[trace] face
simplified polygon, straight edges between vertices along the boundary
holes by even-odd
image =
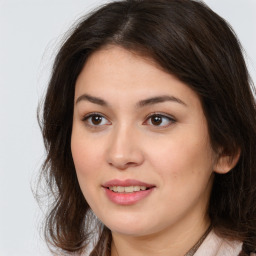
[[[73,125],[71,143],[71,149],[79,183],[84,196],[89,205],[100,220],[115,233],[136,236],[152,235],[161,232],[186,228],[190,224],[201,222],[206,223],[208,219],[206,214],[212,182],[215,157],[210,145],[206,119],[198,96],[185,84],[161,69],[154,62],[116,46],[110,46],[93,53],[86,63],[77,80],[75,90]]]

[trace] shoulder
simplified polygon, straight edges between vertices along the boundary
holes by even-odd
[[[216,235],[215,231],[211,231],[205,239],[204,241],[197,251],[194,255],[195,256],[203,256],[207,255],[210,256],[237,256],[241,252],[242,246],[242,242],[236,241],[231,241],[220,237]]]

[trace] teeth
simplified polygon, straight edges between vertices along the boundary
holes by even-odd
[[[137,192],[138,191],[140,191],[140,186],[133,186],[133,190]]]
[[[125,187],[123,187],[117,186],[117,192],[120,192],[118,193],[123,192],[125,191]]]
[[[128,186],[130,187],[124,187],[124,191],[128,193],[134,192],[133,191],[133,186]]]
[[[142,191],[146,190],[146,186],[129,186],[125,187],[119,186],[111,186],[113,187],[109,187],[109,189],[115,192],[120,193],[124,193],[122,192],[129,193],[135,192]]]

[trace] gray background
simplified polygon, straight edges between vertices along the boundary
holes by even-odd
[[[71,0],[0,0],[0,255],[7,256],[45,256],[50,255],[45,247],[45,243],[39,235],[39,225],[42,214],[32,194],[31,190],[44,157],[44,150],[39,128],[36,119],[36,111],[38,103],[45,91],[50,72],[50,68],[60,41],[67,30],[77,18],[105,1]],[[256,0],[206,0],[205,2],[215,11],[226,19],[234,28],[246,52],[246,58],[253,81],[256,81]]]

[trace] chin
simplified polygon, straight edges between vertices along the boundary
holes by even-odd
[[[114,223],[112,222],[104,222],[106,223],[105,225],[114,233],[116,233],[128,236],[143,236],[152,234],[156,232],[157,232],[157,228],[151,225],[150,227],[148,223],[152,223],[151,224],[153,223],[148,221],[147,222],[145,221],[142,222],[137,220],[131,221],[131,219],[128,220],[130,221],[118,221]]]
[[[149,234],[145,229],[132,227],[120,227],[122,228],[118,227],[114,227],[111,229],[110,227],[111,232],[123,235],[124,236],[140,237],[141,236],[149,235]]]

